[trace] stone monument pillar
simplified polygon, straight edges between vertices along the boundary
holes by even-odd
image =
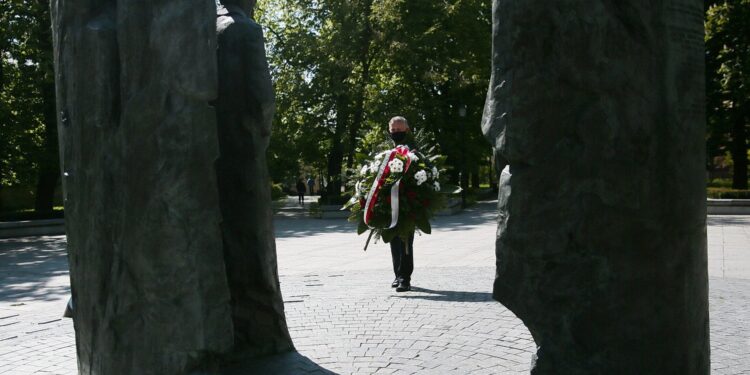
[[[267,332],[278,332],[284,318],[277,308],[264,314],[245,311],[255,319],[238,320],[233,300],[257,293],[263,297],[269,294],[266,285],[239,283],[232,273],[254,259],[225,258],[222,236],[222,220],[215,162],[219,156],[216,113],[211,104],[218,96],[216,5],[214,0],[140,2],[52,0],[52,13],[60,143],[78,361],[80,374],[182,374],[198,368],[219,368],[232,353],[252,354],[288,350],[292,344],[282,345]],[[268,339],[269,350],[248,351],[243,331],[255,334],[257,343]],[[270,222],[264,222],[264,251],[274,251]],[[248,288],[241,297],[234,294],[237,287]],[[263,274],[264,280],[275,275],[275,270]],[[268,196],[258,191],[258,200]]]
[[[216,107],[220,156],[216,163],[222,221],[223,246],[232,302],[235,338],[239,356],[276,353],[293,349],[286,324],[278,277],[270,191],[271,180],[268,172],[266,154],[270,139],[275,103],[273,88],[265,51],[262,28],[247,15],[252,12],[255,0],[221,0],[226,8],[220,8],[217,23],[218,47],[218,95]]]
[[[495,148],[498,158],[510,171],[501,175],[498,236],[496,244],[497,270],[493,296],[524,320],[539,347],[532,374],[709,374],[704,146],[703,2],[695,0],[649,1],[577,1],[495,0],[493,6],[493,67],[482,129]]]

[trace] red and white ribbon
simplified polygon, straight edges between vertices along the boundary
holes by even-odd
[[[390,166],[390,162],[395,159],[397,155],[405,156],[406,161],[402,173],[406,173],[411,163],[411,159],[408,156],[409,148],[405,146],[398,146],[394,149],[390,150],[386,153],[380,166],[374,182],[367,196],[365,208],[364,222],[371,228],[370,223],[373,213],[374,206],[385,182],[391,173]],[[392,186],[390,191],[391,201],[391,221],[388,229],[394,228],[398,224],[399,202],[399,192],[401,180],[400,177]]]

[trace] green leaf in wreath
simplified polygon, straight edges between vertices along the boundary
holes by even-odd
[[[353,221],[358,223],[364,221],[364,216],[365,212],[364,210],[360,210],[356,213],[357,215],[357,217],[355,221]]]
[[[351,200],[351,199],[347,201],[340,210],[344,210],[348,209],[356,203],[358,202],[355,200]]]
[[[355,160],[362,161],[362,160],[366,160],[370,157],[368,155],[360,152],[356,152],[358,153],[355,153]]]
[[[396,231],[388,229],[383,231],[382,230],[381,237],[384,243],[390,243],[392,239],[396,237],[397,233]]]
[[[359,220],[357,231],[357,234],[360,235],[368,230],[370,228],[365,224],[364,220]]]
[[[431,234],[431,226],[427,217],[419,215],[421,216],[417,218],[415,223],[417,227],[421,231],[426,234]]]

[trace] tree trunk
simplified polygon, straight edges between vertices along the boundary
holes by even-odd
[[[343,147],[341,144],[341,137],[334,136],[332,149],[329,154],[327,170],[328,176],[328,185],[326,191],[327,199],[336,199],[340,194],[342,184],[341,179],[341,172],[343,164]]]
[[[34,34],[40,47],[41,52],[36,57],[40,73],[36,79],[43,103],[42,113],[43,117],[44,135],[42,149],[38,156],[37,162],[38,168],[37,185],[35,191],[35,211],[52,211],[54,204],[54,195],[60,177],[59,154],[56,109],[54,74],[54,63],[50,52],[53,48],[52,41],[50,12],[46,11],[41,13],[35,25],[36,30]],[[49,5],[49,1],[44,3]]]
[[[470,181],[468,172],[464,170],[461,174],[461,178],[460,185],[462,189],[467,190],[468,190],[469,186],[469,181]]]
[[[336,112],[336,123],[332,140],[332,146],[328,157],[327,168],[329,180],[328,188],[326,190],[327,199],[334,199],[334,202],[340,196],[342,183],[341,179],[341,175],[343,163],[344,151],[344,147],[342,140],[347,129],[348,120],[348,107],[349,103],[345,94],[340,94],[337,99]]]
[[[37,212],[51,212],[54,208],[54,197],[60,172],[57,165],[43,165],[45,166],[40,166],[35,193],[35,201],[34,210]]]
[[[39,166],[37,184],[35,194],[35,212],[53,211],[55,191],[60,177],[59,154],[55,108],[55,91],[54,82],[42,84],[42,89],[44,101],[44,137],[43,146],[39,161]],[[51,49],[51,39],[49,48]]]
[[[489,185],[493,190],[497,188],[497,185],[498,179],[495,174],[498,174],[502,171],[496,171],[496,165],[494,157],[494,151],[493,154],[488,157],[488,176],[489,180],[488,183]]]
[[[747,128],[745,116],[738,115],[732,124],[731,133],[732,140],[731,145],[731,154],[733,161],[733,172],[732,187],[735,189],[748,189],[748,176],[747,135]]]
[[[357,98],[354,110],[354,117],[349,129],[349,145],[347,163],[347,168],[352,168],[357,144],[356,143],[357,134],[362,125],[365,110],[364,105],[366,93],[366,87],[370,80],[370,66],[371,62],[370,55],[370,46],[372,38],[372,30],[370,21],[370,17],[372,9],[372,0],[367,0],[364,5],[364,11],[362,16],[364,20],[364,29],[361,38],[360,54],[361,58],[359,62],[362,68],[362,73],[357,90]]]

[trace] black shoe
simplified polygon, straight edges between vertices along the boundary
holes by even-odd
[[[398,278],[394,279],[394,280],[391,285],[392,288],[397,288],[399,286],[400,282]]]
[[[411,290],[410,283],[408,282],[401,282],[396,289],[397,292],[404,292],[409,291]]]

